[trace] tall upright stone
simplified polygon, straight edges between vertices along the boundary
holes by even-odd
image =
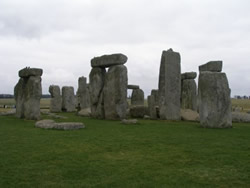
[[[180,55],[178,52],[174,52],[171,48],[167,51],[163,51],[162,53],[160,69],[159,80],[159,109],[160,117],[161,119],[174,120],[180,120],[180,108],[181,86],[181,66],[180,62],[181,60]]]
[[[66,86],[62,87],[62,110],[68,112],[74,112],[76,109],[76,98],[74,94],[74,88],[70,86]]]
[[[127,74],[127,70],[126,66],[122,65],[114,65],[116,66],[111,66],[106,74],[105,78],[104,93],[104,103],[105,115],[105,119],[123,119],[126,117],[127,103],[127,85],[128,81]]]
[[[131,105],[144,105],[144,93],[142,89],[134,89],[132,90],[131,101]]]
[[[51,94],[50,107],[50,112],[61,112],[62,108],[62,98],[60,92],[60,87],[57,85],[51,85],[49,88],[49,93]]]
[[[90,101],[89,88],[87,82],[87,78],[85,77],[80,77],[78,80],[78,86],[77,95],[78,107],[81,109],[89,108],[90,106]]]
[[[91,113],[92,117],[98,118],[102,118],[101,119],[105,117],[104,112],[104,105],[103,90],[105,79],[105,75],[106,71],[105,68],[103,68],[95,67],[94,69],[93,67],[89,75],[89,89],[90,97],[91,109]]]
[[[232,127],[231,104],[231,100],[230,96],[231,90],[230,90],[226,74],[221,72],[218,72],[222,69],[208,69],[210,70],[204,69],[199,69],[202,70],[199,75],[198,91],[199,103],[200,123],[202,127],[213,128],[228,128]],[[217,67],[223,66],[219,63],[218,63]],[[202,66],[205,67],[207,66]]]
[[[158,90],[151,90],[151,95],[148,96],[148,107],[149,115],[151,119],[157,119],[158,117],[158,107],[159,109],[158,102]]]
[[[183,73],[181,76],[182,80],[181,89],[181,108],[184,109],[190,109],[194,111],[197,111],[197,87],[196,83],[194,79],[195,79],[197,75],[196,72],[186,72],[188,73]]]
[[[36,120],[40,118],[40,101],[42,93],[41,81],[41,77],[43,72],[42,69],[32,68],[25,68],[21,70],[20,69],[19,74],[20,78],[14,89],[14,93],[16,102],[16,113],[17,117],[22,118],[33,120]]]

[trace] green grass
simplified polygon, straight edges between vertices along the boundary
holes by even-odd
[[[0,187],[249,187],[250,183],[250,124],[235,124],[233,129],[201,129],[197,123],[140,120],[138,125],[123,125],[118,121],[99,120],[78,117],[71,113],[61,113],[69,118],[62,121],[83,121],[87,128],[75,131],[44,130],[34,127],[34,121],[21,120],[11,116],[0,116]]]

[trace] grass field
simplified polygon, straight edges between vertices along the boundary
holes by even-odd
[[[97,120],[88,118],[77,117],[72,113],[60,113],[69,118],[62,121],[77,121],[82,122],[86,125],[85,129],[74,131],[45,130],[34,127],[34,121],[20,120],[13,116],[0,116],[0,187],[249,187],[250,183],[250,124],[235,124],[233,129],[206,129],[200,128],[198,123],[139,120],[139,125],[123,125],[118,121]]]

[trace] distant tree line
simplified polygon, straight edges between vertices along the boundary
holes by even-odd
[[[14,95],[8,94],[0,94],[0,99],[10,99],[14,98]],[[42,98],[51,98],[51,95],[49,94],[44,94],[43,93]]]
[[[245,96],[247,95],[242,96],[238,95],[235,95],[234,98],[237,99],[250,99],[250,96]]]

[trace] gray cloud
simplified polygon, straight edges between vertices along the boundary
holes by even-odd
[[[161,51],[171,48],[181,53],[182,65],[182,72],[189,71],[198,71],[198,66],[211,60],[220,59],[224,61],[224,70],[227,74],[233,94],[246,94],[250,93],[248,69],[250,70],[249,58],[250,34],[250,13],[248,9],[250,1],[246,0],[235,1],[231,0],[206,0],[202,1],[196,0],[185,1],[161,0],[155,1],[147,0],[127,1],[107,0],[97,0],[73,1],[67,0],[39,0],[35,1],[29,0],[0,0],[0,58],[1,66],[5,69],[0,74],[1,85],[0,93],[13,93],[13,88],[18,79],[17,73],[19,69],[27,66],[34,67],[40,67],[44,69],[43,82],[43,92],[47,93],[49,84],[68,85],[73,85],[76,89],[78,76],[88,76],[90,69],[90,59],[96,56],[119,52],[126,54],[129,59],[127,63],[129,79],[129,83],[138,84],[148,94],[152,88],[157,88]]]

